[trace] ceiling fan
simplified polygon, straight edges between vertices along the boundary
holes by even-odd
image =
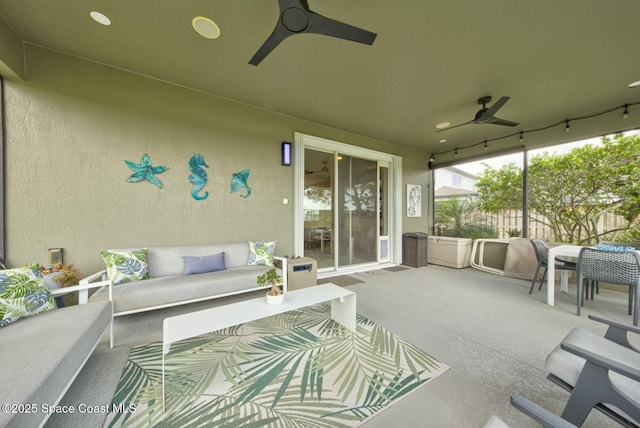
[[[320,34],[370,45],[372,45],[377,35],[366,30],[322,16],[310,10],[307,0],[278,0],[280,12],[280,16],[272,33],[249,61],[249,64],[256,66],[287,37],[298,34],[307,33]]]
[[[460,124],[437,130],[436,132],[441,132],[473,123],[480,124],[491,124],[514,127],[519,125],[519,123],[495,117],[496,112],[511,98],[507,96],[503,96],[490,107],[488,109],[485,105],[492,101],[492,96],[485,96],[478,99],[477,103],[483,106],[476,114],[472,120]]]

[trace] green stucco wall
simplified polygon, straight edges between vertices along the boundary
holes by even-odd
[[[4,20],[0,16],[0,74],[9,77],[20,78],[24,78],[24,44],[17,34],[12,30]]]
[[[293,140],[294,131],[403,156],[403,190],[407,183],[423,185],[423,201],[426,201],[427,174],[425,169],[427,154],[234,102],[36,47],[26,45],[26,82],[8,77],[5,83],[6,262],[9,267],[34,262],[47,263],[47,248],[63,247],[65,262],[72,262],[85,274],[104,268],[98,252],[110,248],[211,243],[258,239],[277,240],[279,254],[291,254],[293,249],[293,204],[283,205],[283,197],[293,201],[293,169],[280,166],[280,142]],[[165,185],[161,190],[146,182],[128,183],[124,180],[132,173],[123,160],[139,161],[143,153],[148,153],[154,165],[167,165],[171,169],[158,176]],[[188,161],[193,152],[202,154],[209,165],[208,199],[200,202],[191,198]],[[243,169],[250,169],[251,198],[229,193],[231,175]],[[427,217],[406,219],[403,205],[403,228],[407,231],[427,231]]]

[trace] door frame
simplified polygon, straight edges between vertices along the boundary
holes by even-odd
[[[389,164],[389,198],[388,202],[390,206],[388,211],[389,219],[389,260],[384,262],[377,261],[373,263],[351,266],[336,269],[335,260],[333,267],[319,270],[320,273],[338,272],[343,273],[366,270],[372,267],[387,264],[401,264],[402,208],[403,201],[402,186],[402,157],[391,154],[350,145],[335,141],[296,132],[294,136],[294,199],[293,203],[294,215],[294,254],[299,255],[304,254],[304,191],[305,148],[331,153],[338,153]],[[375,235],[379,236],[379,227]]]

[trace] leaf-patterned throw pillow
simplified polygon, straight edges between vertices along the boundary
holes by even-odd
[[[19,268],[15,269],[0,270],[0,327],[3,327],[22,318],[26,317],[57,308],[55,300],[46,286],[42,277],[38,275],[32,270],[28,268]]]
[[[247,265],[259,265],[272,266],[274,265],[273,258],[275,254],[276,242],[274,241],[269,242],[263,241],[249,241],[249,254],[248,261]]]
[[[105,263],[108,278],[112,281],[114,285],[148,279],[150,278],[147,259],[147,248],[136,250],[119,252],[115,251],[110,252],[106,251],[100,253]]]

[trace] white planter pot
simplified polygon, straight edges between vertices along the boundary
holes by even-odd
[[[272,296],[267,293],[266,296],[267,304],[272,305],[279,305],[283,303],[284,298],[284,294],[276,295],[277,296]]]
[[[50,289],[56,289],[61,288],[61,284],[59,282],[55,281],[55,277],[59,276],[64,274],[64,272],[53,272],[43,276],[45,283],[45,285]]]

